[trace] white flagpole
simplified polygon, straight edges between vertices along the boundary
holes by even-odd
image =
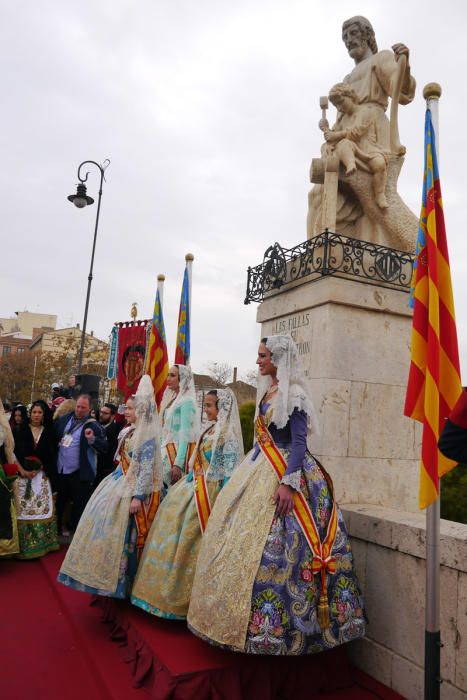
[[[190,356],[191,354],[191,335],[192,313],[192,267],[194,259],[194,255],[188,252],[185,256],[187,272],[188,274],[188,279],[189,301],[189,320],[190,342]]]
[[[188,252],[185,257],[187,270],[188,274],[189,290],[189,312],[190,324],[191,322],[191,314],[192,310],[191,306],[192,294],[192,266],[194,259],[194,255]]]
[[[438,498],[426,510],[426,556],[425,637],[425,681],[424,696],[425,700],[440,700],[440,651],[441,647],[440,628],[440,492],[441,484],[439,484]],[[427,107],[431,113],[431,118],[435,134],[436,150],[439,165],[439,122],[438,115],[439,99],[441,95],[441,86],[436,83],[430,83],[425,86],[423,93]]]
[[[163,274],[159,274],[157,278],[157,290],[159,294],[159,297],[161,309],[163,309],[163,299],[164,289],[165,275]]]

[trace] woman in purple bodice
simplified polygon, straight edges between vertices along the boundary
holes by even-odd
[[[259,346],[257,362],[259,367],[258,404],[255,420],[255,444],[219,496],[209,520],[200,550],[188,616],[189,627],[197,635],[214,644],[251,654],[296,655],[316,653],[363,636],[365,632],[365,616],[361,592],[354,570],[351,548],[340,510],[334,500],[332,482],[329,476],[308,450],[307,438],[317,431],[317,421],[296,346],[291,336],[263,337]]]

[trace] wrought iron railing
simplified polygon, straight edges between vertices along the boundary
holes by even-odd
[[[299,280],[314,281],[326,276],[334,276],[348,278],[370,284],[409,292],[415,255],[327,231],[290,249],[284,249],[277,243],[268,248],[260,265],[248,268],[247,292],[244,303],[261,302],[265,296],[275,293],[283,286]]]

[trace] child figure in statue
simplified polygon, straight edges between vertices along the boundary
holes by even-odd
[[[385,193],[387,177],[387,167],[386,156],[383,150],[377,143],[377,130],[376,115],[370,106],[366,104],[358,105],[358,98],[354,90],[348,85],[344,83],[338,83],[330,90],[329,99],[338,110],[338,118],[332,129],[325,128],[324,132],[326,143],[322,148],[322,154],[325,159],[332,155],[336,155],[345,168],[345,175],[351,175],[360,169],[373,174],[373,186],[376,202],[380,209],[389,208]]]

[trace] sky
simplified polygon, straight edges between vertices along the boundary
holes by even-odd
[[[3,52],[1,153],[2,245],[0,284],[0,316],[11,316],[17,310],[58,314],[58,328],[82,322],[96,208],[76,209],[66,199],[76,189],[78,165],[85,160],[110,161],[104,185],[87,330],[106,340],[115,321],[129,320],[132,302],[138,302],[139,318],[151,318],[158,273],[165,273],[164,310],[169,356],[173,356],[180,293],[186,253],[194,253],[193,274],[191,361],[195,371],[203,371],[210,362],[228,363],[245,373],[254,367],[259,330],[255,303],[245,307],[246,268],[261,263],[265,250],[276,241],[288,248],[305,240],[310,161],[320,153],[319,99],[354,66],[341,40],[342,21],[358,13],[371,20],[380,50],[400,41],[410,47],[410,65],[418,86],[414,103],[399,109],[400,137],[408,152],[397,190],[414,213],[419,215],[423,164],[424,84],[436,80],[444,88],[439,109],[439,160],[454,289],[463,379],[467,376],[467,258],[464,237],[467,143],[461,128],[467,105],[465,33],[467,6],[462,0],[369,2],[302,0],[135,0],[24,0],[20,3],[3,3],[1,34]],[[99,172],[90,168],[88,194],[97,199]]]

